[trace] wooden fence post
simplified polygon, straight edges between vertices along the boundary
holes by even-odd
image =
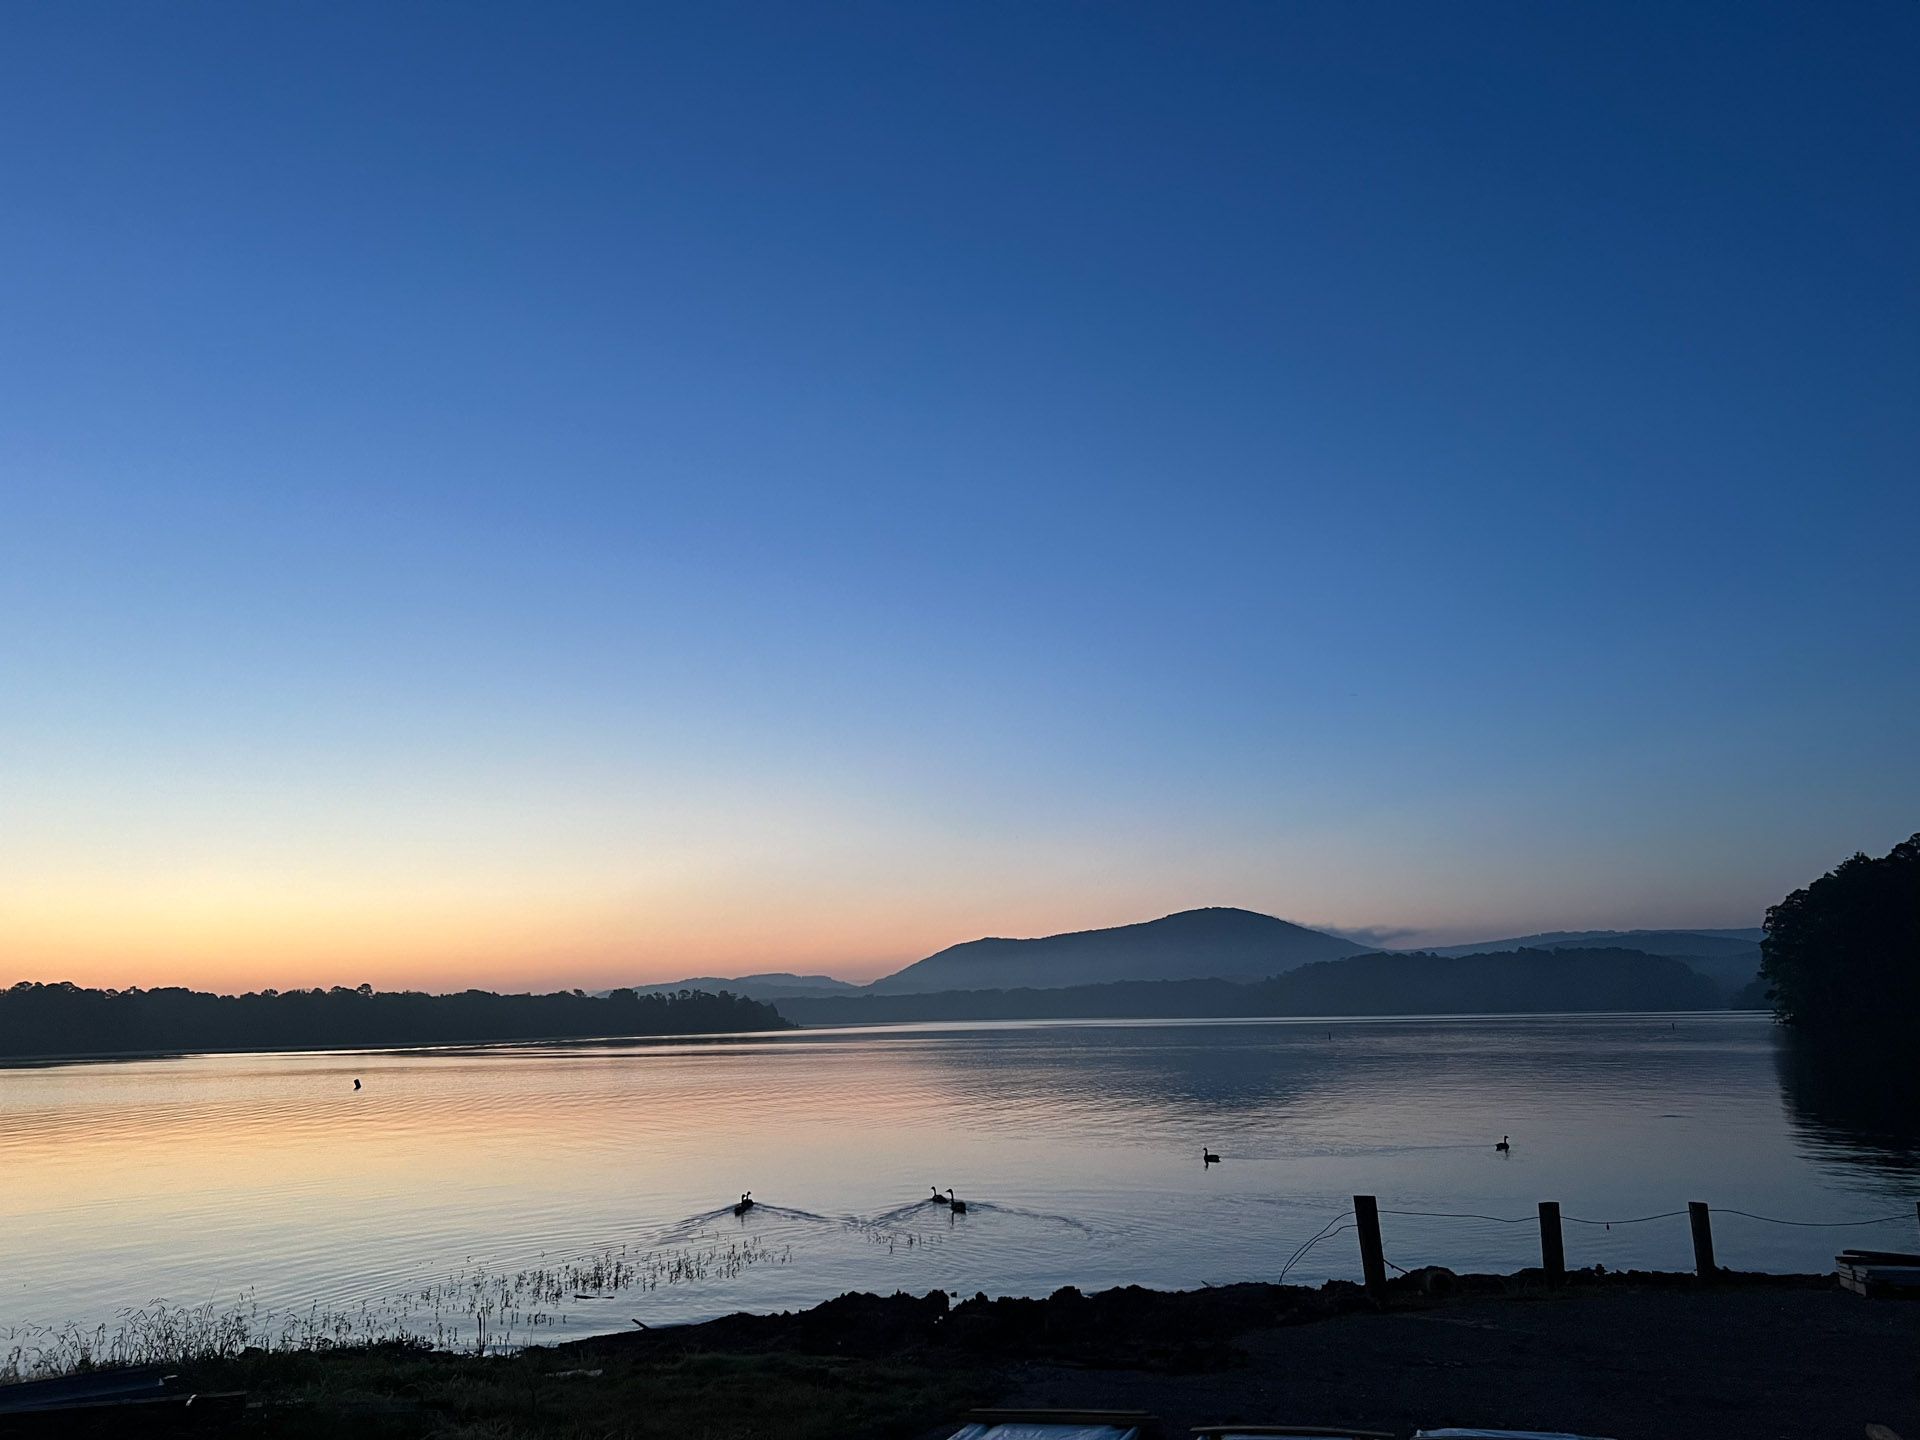
[[[1697,1276],[1703,1280],[1712,1280],[1715,1276],[1716,1270],[1709,1207],[1705,1202],[1689,1202],[1688,1207]]]
[[[1565,1276],[1565,1262],[1561,1227],[1560,1208],[1557,1202],[1543,1201],[1538,1204],[1543,1269],[1548,1286],[1557,1286],[1563,1283]]]
[[[1354,1212],[1366,1288],[1376,1293],[1383,1289],[1386,1282],[1384,1254],[1379,1222],[1376,1197],[1369,1195],[1355,1195],[1354,1200]]]

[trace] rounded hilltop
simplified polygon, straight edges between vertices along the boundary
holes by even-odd
[[[1131,980],[1260,979],[1283,973],[1305,964],[1363,953],[1365,946],[1261,913],[1233,907],[1204,907],[1134,924],[1034,938],[982,938],[946,948],[873,983],[871,991],[878,994],[1036,987],[1050,988]]]

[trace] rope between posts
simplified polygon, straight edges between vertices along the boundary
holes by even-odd
[[[1342,1213],[1336,1216],[1314,1236],[1299,1246],[1282,1268],[1276,1283],[1284,1283],[1287,1273],[1309,1250],[1322,1241],[1356,1227],[1351,1218]]]
[[[1430,1218],[1469,1219],[1509,1225],[1533,1223],[1537,1216],[1504,1217],[1471,1212],[1441,1212],[1383,1209],[1379,1213],[1385,1215],[1412,1216]],[[1571,1223],[1607,1226],[1633,1224],[1685,1215],[1685,1209],[1652,1215],[1614,1220],[1597,1220],[1568,1216],[1561,1217]]]
[[[1807,1228],[1846,1228],[1906,1221],[1913,1218],[1904,1212],[1858,1220],[1840,1221],[1801,1221],[1763,1215],[1729,1207],[1710,1207],[1710,1213],[1735,1215],[1763,1222]],[[1473,1212],[1439,1212],[1416,1210],[1381,1209],[1378,1213],[1385,1215],[1472,1220],[1511,1225],[1532,1223],[1535,1216],[1505,1217]],[[1685,1216],[1689,1211],[1681,1209],[1644,1216],[1607,1220],[1565,1215],[1561,1217],[1567,1223],[1609,1227],[1641,1223]]]
[[[1904,1221],[1910,1218],[1904,1213],[1847,1221],[1801,1221],[1763,1215],[1729,1207],[1709,1207],[1710,1213],[1735,1215],[1761,1222],[1807,1228],[1850,1228]],[[1284,1283],[1287,1275],[1303,1256],[1320,1243],[1358,1227],[1350,1214],[1344,1212],[1334,1216],[1313,1236],[1298,1246],[1281,1269],[1277,1283]],[[1506,1225],[1525,1224],[1535,1220],[1535,1216],[1505,1217],[1475,1212],[1442,1212],[1415,1210],[1381,1209],[1378,1214],[1408,1217],[1473,1220]],[[1613,1227],[1676,1218],[1690,1213],[1685,1209],[1608,1221],[1572,1216],[1561,1216],[1568,1223]],[[1386,1265],[1404,1275],[1409,1273],[1405,1268],[1381,1256]]]
[[[1903,1213],[1861,1220],[1824,1222],[1818,1221],[1799,1221],[1761,1215],[1737,1209],[1712,1207],[1710,1213],[1735,1215],[1768,1223],[1809,1228],[1845,1228],[1909,1220],[1913,1217]]]

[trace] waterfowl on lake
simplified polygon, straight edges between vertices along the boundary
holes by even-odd
[[[756,1204],[752,1199],[751,1192],[744,1192],[739,1201],[732,1209],[733,1213],[738,1216],[744,1214]]]
[[[355,1078],[353,1082],[353,1090],[358,1091],[362,1089],[362,1083],[359,1078]]]
[[[1495,1148],[1497,1152],[1506,1153],[1510,1153],[1510,1137],[1504,1136],[1502,1141],[1497,1143]]]
[[[1220,1163],[1220,1156],[1203,1146],[1203,1166]]]
[[[954,1197],[951,1187],[947,1193],[948,1198],[946,1202],[956,1214],[967,1212],[967,1203]]]
[[[937,1187],[933,1187],[933,1192],[930,1197],[932,1203],[943,1206],[947,1206],[951,1203],[947,1196],[941,1194]]]

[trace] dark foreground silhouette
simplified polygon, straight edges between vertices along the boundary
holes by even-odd
[[[0,1059],[223,1050],[389,1047],[547,1039],[676,1035],[781,1029],[787,1025],[770,1005],[725,993],[638,994],[626,989],[602,998],[575,992],[505,995],[476,990],[444,995],[352,989],[269,991],[228,997],[177,988],[116,991],[24,982],[0,992]]]
[[[1693,1440],[1751,1440],[1755,1434],[1860,1438],[1869,1423],[1912,1435],[1918,1418],[1910,1362],[1920,1339],[1920,1305],[1866,1301],[1840,1291],[1831,1277],[1724,1276],[1710,1287],[1689,1276],[1574,1273],[1560,1292],[1542,1290],[1537,1273],[1475,1277],[1425,1269],[1392,1281],[1378,1298],[1338,1281],[1317,1289],[1245,1283],[1189,1292],[1063,1290],[1044,1300],[848,1295],[805,1311],[643,1331],[481,1359],[400,1346],[245,1355],[181,1367],[175,1389],[232,1396],[230,1412],[204,1408],[196,1433],[296,1436],[369,1435],[404,1440],[459,1434],[510,1440],[708,1436],[716,1440],[945,1436],[969,1406],[1128,1408],[1157,1414],[1166,1438],[1200,1425],[1254,1419],[1368,1427],[1404,1436],[1417,1426],[1494,1426],[1621,1436],[1684,1435]],[[124,1412],[93,1428],[62,1415],[49,1435],[178,1433],[134,1427]]]

